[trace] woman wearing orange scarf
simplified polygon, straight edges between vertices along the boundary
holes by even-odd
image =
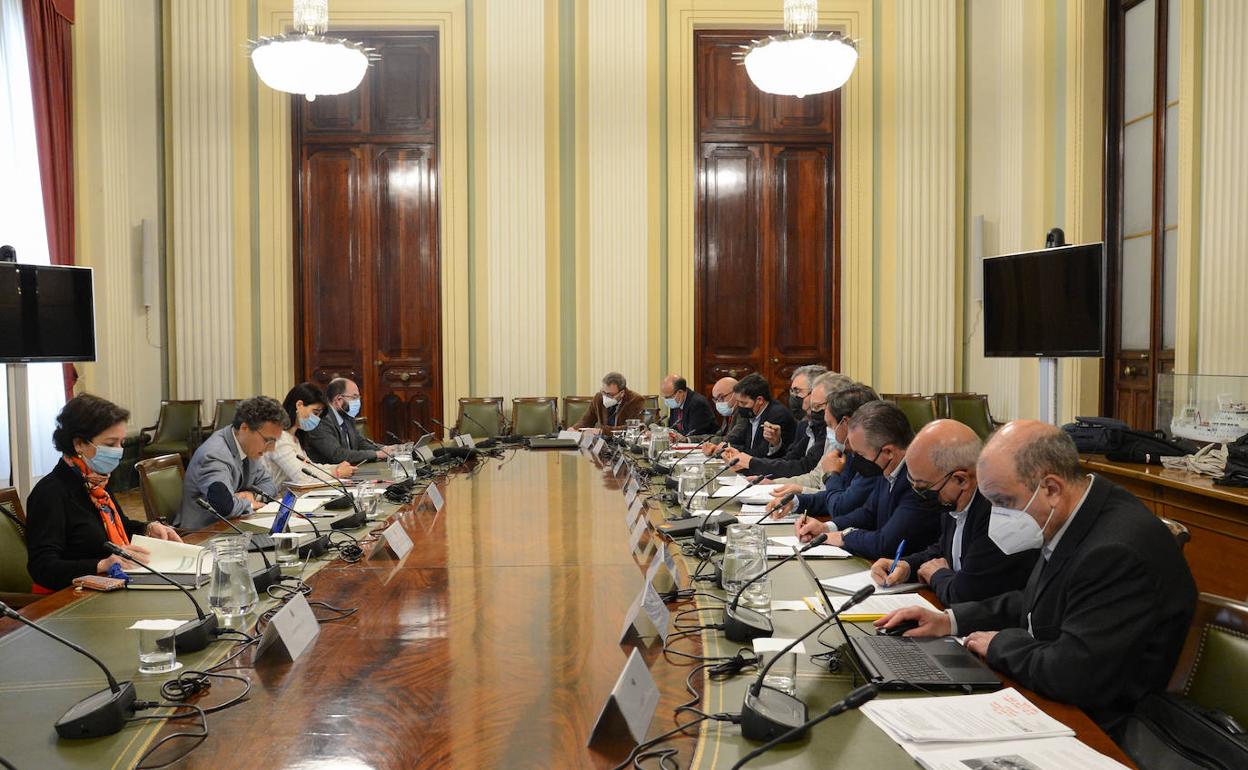
[[[175,530],[161,523],[134,521],[124,516],[116,499],[105,489],[110,475],[120,461],[130,412],[104,399],[84,394],[69,401],[58,416],[52,442],[64,457],[32,490],[26,503],[28,570],[35,583],[35,593],[48,593],[69,586],[77,576],[106,573],[113,564],[134,567],[124,560],[108,554],[104,542],[125,546],[139,556],[147,551],[130,543],[130,536],[141,534],[160,539],[181,541]]]

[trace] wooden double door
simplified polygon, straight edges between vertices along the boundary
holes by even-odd
[[[379,57],[355,92],[308,101],[295,96],[292,112],[295,183],[295,225],[297,377],[323,386],[339,375],[357,380],[362,392],[361,414],[367,417],[371,436],[384,442],[387,431],[405,437],[414,434],[413,419],[430,426],[430,417],[442,414],[438,148],[438,40],[435,32],[354,33],[349,36],[377,50]]]
[[[695,239],[695,363],[700,387],[707,393],[718,378],[758,372],[768,379],[777,395],[786,390],[794,369],[815,362],[834,369],[839,366],[839,203],[837,193],[839,129],[839,92],[802,98],[769,96],[755,88],[736,56],[740,46],[768,32],[697,32],[695,86],[698,136]]]

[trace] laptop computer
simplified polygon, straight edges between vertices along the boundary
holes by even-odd
[[[558,438],[558,433],[544,436],[534,436],[526,439],[530,449],[576,449],[579,443],[576,439],[564,438]]]
[[[900,690],[911,689],[959,689],[963,690],[998,689],[1002,686],[999,677],[975,655],[966,649],[953,637],[917,638],[871,635],[846,636],[846,641],[858,670],[866,680],[884,689]],[[817,588],[829,613],[835,607],[824,586],[800,554],[797,559]]]

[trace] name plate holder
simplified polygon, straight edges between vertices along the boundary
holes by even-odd
[[[271,646],[280,646],[293,663],[308,649],[319,634],[320,626],[303,594],[296,595],[275,613],[265,627],[252,660],[258,660]]]
[[[660,640],[665,644],[668,636],[670,623],[670,612],[662,599],[651,584],[647,582],[634,600],[625,618],[625,622],[620,635],[620,644],[633,643],[638,645],[643,644],[648,640]]]
[[[589,747],[619,747],[621,751],[630,744],[637,744],[644,741],[660,699],[659,690],[639,651],[635,648],[629,656],[618,678],[593,724],[587,743]]]
[[[652,559],[646,574],[646,582],[661,596],[671,594],[679,591],[681,587],[675,561],[669,549],[664,545],[658,549],[658,558]]]

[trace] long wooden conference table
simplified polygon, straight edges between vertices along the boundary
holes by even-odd
[[[253,690],[244,702],[206,717],[210,735],[173,767],[360,768],[611,768],[626,756],[632,743],[610,740],[587,747],[590,731],[634,644],[642,651],[662,696],[647,734],[653,737],[675,728],[673,708],[689,699],[684,683],[695,661],[664,653],[655,639],[620,644],[624,616],[643,585],[646,559],[630,550],[622,478],[587,452],[516,449],[453,474],[437,483],[446,504],[438,511],[427,494],[404,507],[389,506],[388,520],[401,522],[415,546],[402,561],[378,542],[365,545],[369,558],[350,565],[328,555],[304,568],[312,600],[358,611],[348,619],[323,623],[313,646],[293,663],[279,652],[267,652],[253,663],[254,646],[223,669],[250,678]],[[105,684],[90,661],[12,621],[0,620],[0,754],[17,768],[129,768],[159,737],[188,728],[188,723],[133,723],[114,736],[90,740],[58,740],[52,724],[69,706]],[[103,594],[65,590],[29,606],[23,614],[95,652],[119,678],[134,680],[141,699],[158,699],[163,676],[138,676],[135,632],[125,630],[138,618],[193,617],[187,599],[176,591],[121,591]],[[900,747],[857,711],[823,722],[806,738],[759,757],[749,767],[845,768],[916,766]],[[730,722],[706,722],[662,746],[678,749],[680,766],[726,769],[753,747]],[[815,717],[856,685],[848,672],[831,673],[810,661],[810,655],[830,648],[808,642],[806,656],[799,656],[798,691]],[[1088,745],[1128,765],[1128,759],[1085,714],[1022,690],[1033,702],[1070,727]],[[706,712],[739,712],[750,670],[726,681],[710,681],[704,669],[692,678]],[[731,655],[739,648],[714,629],[671,642],[671,648],[694,655]],[[772,574],[774,599],[799,599],[814,592],[800,565],[790,562]],[[200,653],[178,655],[185,668],[202,670],[238,650],[235,643],[221,640]],[[817,621],[810,612],[776,612],[776,636],[795,637]],[[223,703],[241,690],[233,681],[221,681],[195,702],[204,707]],[[863,561],[811,561],[821,578],[862,569]],[[145,767],[176,759],[190,746],[187,738],[159,747]],[[652,498],[644,511],[652,524],[663,521],[665,508]],[[718,622],[717,602],[702,596],[704,623]],[[650,534],[648,548],[680,548]],[[834,627],[819,636],[831,646],[841,643]],[[677,556],[685,586],[690,563]],[[672,607],[673,612],[696,607],[692,600]],[[703,582],[698,591],[720,593]],[[206,605],[207,588],[195,592]]]

